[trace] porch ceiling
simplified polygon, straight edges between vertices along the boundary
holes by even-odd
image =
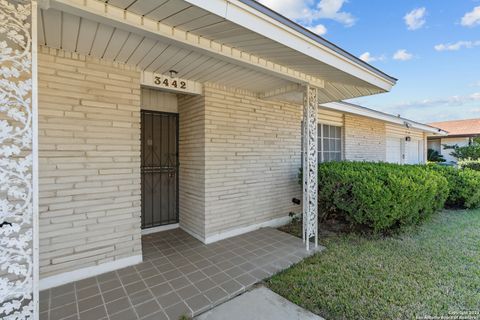
[[[179,72],[179,77],[200,82],[212,82],[249,90],[262,94],[280,88],[288,87],[295,83],[301,84],[310,83],[321,87],[319,94],[319,102],[327,102],[380,93],[389,90],[390,85],[375,85],[341,70],[328,63],[319,60],[233,22],[214,10],[210,11],[200,8],[202,5],[191,5],[192,1],[176,0],[110,0],[106,1],[88,0],[83,1],[71,0],[50,0],[50,8],[41,10],[39,22],[39,44],[135,65],[144,70],[160,73],[165,73],[172,69]],[[190,41],[190,46],[183,42],[167,41],[159,31],[158,34],[141,32],[141,27],[150,23],[156,24],[158,31],[164,26],[170,28],[167,37],[174,37],[178,29],[187,38],[191,35],[199,39],[208,40],[215,50],[208,51],[202,50]],[[282,78],[282,73],[275,74],[264,68],[256,68],[243,64],[244,56],[253,57],[255,61],[266,60],[265,66],[276,65],[280,71],[287,70]],[[240,59],[232,60],[224,55],[217,55],[224,52],[224,45],[231,51],[235,50]],[[139,25],[132,28],[131,21],[140,21]],[[118,17],[119,12],[123,13],[123,18]],[[90,11],[86,14],[82,14],[82,10]]]
[[[172,69],[177,71],[179,77],[200,82],[216,82],[229,86],[257,92],[284,86],[291,82],[279,78],[218,59],[212,56],[199,53],[193,49],[189,50],[102,23],[97,22],[54,9],[41,10],[39,34],[39,44],[54,48],[60,48],[64,50],[97,57],[137,66],[142,70],[165,74]]]

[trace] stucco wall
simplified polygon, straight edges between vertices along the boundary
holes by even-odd
[[[462,137],[464,138],[442,138],[441,141],[442,148],[441,149],[441,153],[446,161],[449,162],[456,162],[457,160],[456,158],[449,154],[454,150],[450,149],[445,149],[444,146],[445,145],[449,146],[454,145],[463,146],[467,146],[469,142],[469,138]]]
[[[301,197],[301,191],[297,176],[300,165],[301,127],[301,107],[297,105],[261,100],[247,93],[220,89],[209,85],[205,89],[205,145],[205,225],[207,238],[217,237],[221,233],[278,218],[287,218],[290,211],[300,209],[291,203],[292,197]]]
[[[72,270],[89,267],[124,258],[141,255],[140,216],[140,97],[139,72],[124,65],[111,63],[54,49],[41,48],[39,56],[39,110],[40,240],[40,272],[42,278]]]
[[[441,138],[436,138],[434,139],[429,139],[428,142],[428,149],[431,149],[437,151],[439,153],[441,153],[442,148],[441,143]]]
[[[386,133],[385,122],[369,118],[345,114],[344,119],[344,159],[352,161],[385,161],[386,157]]]

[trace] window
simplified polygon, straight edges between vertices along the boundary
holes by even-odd
[[[338,161],[342,161],[342,127],[322,124],[318,124],[318,162]]]
[[[318,124],[318,162],[341,161],[343,158],[342,146],[343,142],[343,136],[342,127],[338,126],[329,125],[323,124]],[[303,123],[302,121],[302,152],[303,150]],[[303,163],[303,151],[302,153],[302,165]]]

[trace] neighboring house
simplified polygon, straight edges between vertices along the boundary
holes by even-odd
[[[463,120],[459,120],[439,122],[436,122],[429,124],[448,132],[448,135],[440,137],[429,137],[428,142],[428,148],[439,152],[447,162],[455,162],[458,160],[451,155],[452,149],[445,148],[445,146],[454,146],[452,145],[464,146],[469,145],[474,137],[480,137],[480,119],[467,119]]]
[[[319,110],[319,138],[319,161],[345,160],[354,161],[377,161],[404,164],[417,164],[426,162],[427,142],[427,137],[442,136],[447,133],[438,128],[410,120],[346,102],[333,102],[320,105]]]
[[[7,160],[0,162],[2,178],[1,201],[2,219],[14,225],[8,236],[21,253],[27,268],[9,268],[13,279],[23,276],[33,281],[34,292],[142,262],[142,234],[179,227],[206,244],[266,226],[274,226],[288,222],[288,212],[299,209],[290,200],[304,196],[305,237],[317,242],[316,161],[340,160],[383,161],[403,163],[425,162],[425,139],[428,134],[443,134],[435,128],[346,103],[331,102],[390,91],[396,80],[318,36],[253,1],[243,0],[98,1],[94,0],[52,0],[40,2],[37,14],[37,1],[26,2],[30,7],[14,10],[1,1],[0,8],[9,16],[17,16],[3,24],[0,33],[2,43],[14,49],[1,50],[20,72],[3,71],[8,77],[0,86],[9,95],[2,95],[0,152]],[[19,297],[32,282],[24,281],[1,291]],[[302,118],[304,141],[303,146],[304,188],[298,186],[297,173],[302,164]]]

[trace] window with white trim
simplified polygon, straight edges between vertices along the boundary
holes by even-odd
[[[341,161],[343,160],[343,129],[341,126],[337,126],[318,123],[318,128],[318,162]],[[303,145],[304,141],[303,132],[303,120],[302,123],[302,152],[303,150]],[[302,166],[303,164],[303,151],[302,153]]]
[[[342,127],[338,126],[329,125],[323,124],[318,124],[318,162],[341,161],[342,159]]]

